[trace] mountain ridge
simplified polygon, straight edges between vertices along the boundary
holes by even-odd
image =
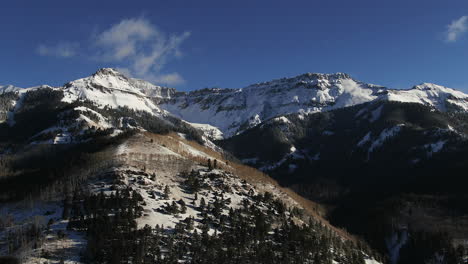
[[[423,83],[408,89],[392,89],[373,84],[369,84],[356,80],[346,73],[305,73],[293,77],[276,79],[269,81],[256,83],[243,88],[208,88],[182,92],[172,88],[159,86],[143,80],[130,78],[113,68],[103,68],[89,76],[66,83],[63,87],[53,87],[64,92],[64,101],[69,103],[79,100],[87,100],[93,102],[101,108],[106,107],[114,108],[125,107],[139,111],[144,111],[156,116],[166,116],[171,115],[194,124],[206,124],[219,130],[222,134],[217,133],[217,139],[231,137],[274,117],[295,113],[308,114],[332,110],[378,100],[425,104],[440,111],[468,111],[468,95],[460,91],[435,84]],[[11,86],[0,86],[2,93],[9,92],[17,92],[22,93],[32,88],[23,89]]]

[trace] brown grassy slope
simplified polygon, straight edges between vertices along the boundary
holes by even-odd
[[[155,142],[161,144],[175,152],[185,157],[200,163],[201,164],[207,164],[207,159],[206,158],[194,155],[186,151],[181,147],[179,142],[182,142],[205,154],[212,157],[217,160],[218,167],[226,171],[229,171],[250,183],[256,185],[271,185],[288,196],[301,206],[306,211],[309,216],[325,225],[345,239],[355,241],[357,239],[344,230],[337,228],[329,223],[323,216],[325,214],[325,210],[322,206],[299,195],[292,190],[281,186],[273,179],[266,174],[254,168],[235,162],[225,160],[222,154],[210,148],[201,145],[194,141],[187,140],[182,138],[177,133],[171,133],[166,135],[154,134],[145,131],[144,135]]]

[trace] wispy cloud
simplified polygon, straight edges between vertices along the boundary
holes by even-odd
[[[68,42],[59,42],[58,44],[50,45],[43,44],[39,44],[36,50],[37,53],[42,56],[52,56],[56,57],[67,58],[75,56],[77,54],[77,50],[79,46],[78,43]]]
[[[190,32],[184,32],[180,34],[174,34],[168,35],[144,18],[134,18],[132,19],[125,19],[106,30],[98,34],[95,38],[94,45],[99,51],[95,58],[99,60],[120,63],[123,71],[136,77],[160,83],[171,84],[179,84],[185,81],[179,73],[162,73],[161,71],[168,61],[181,57],[180,45],[190,36]]]
[[[89,54],[79,54],[97,61],[106,62],[117,68],[125,74],[130,76],[147,80],[160,84],[175,85],[180,84],[185,82],[184,78],[177,72],[169,72],[163,71],[167,63],[181,57],[182,53],[180,47],[185,40],[190,36],[190,32],[186,31],[179,34],[168,34],[160,30],[157,26],[153,24],[145,17],[124,19],[106,29],[95,34],[91,38],[91,42],[85,43]],[[62,42],[54,46],[39,45],[37,51],[40,55],[45,56],[70,57],[77,55],[77,47],[66,42]]]
[[[449,42],[453,42],[457,41],[460,37],[461,36],[468,31],[468,16],[463,16],[453,21],[447,26],[446,37],[446,41]]]
[[[185,82],[184,78],[178,73],[174,72],[175,73],[164,74],[156,75],[152,77],[149,78],[152,79],[157,83],[177,84],[181,84]]]

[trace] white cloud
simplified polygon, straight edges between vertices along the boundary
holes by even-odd
[[[106,30],[98,34],[95,38],[94,45],[98,50],[96,59],[120,64],[126,73],[132,76],[155,82],[166,84],[179,84],[184,82],[183,78],[177,73],[163,74],[161,71],[168,61],[172,60],[181,56],[180,45],[190,36],[190,32],[184,32],[180,34],[167,35],[146,19],[142,18],[135,18],[131,19],[125,19]]]
[[[170,74],[165,74],[155,75],[153,81],[157,83],[173,84],[174,85],[185,83],[185,81],[181,75],[177,73],[168,73]]]
[[[134,55],[137,54],[137,46],[159,35],[158,30],[146,20],[141,18],[139,19],[125,19],[99,34],[96,38],[96,45],[107,49],[102,56],[103,59],[119,61]]]
[[[175,85],[184,84],[185,80],[180,74],[176,72],[170,73],[161,73],[156,71],[154,72],[148,72],[143,76],[135,75],[131,69],[127,68],[123,68],[117,67],[117,70],[121,73],[127,76],[135,77],[158,84]]]
[[[91,37],[91,43],[80,43],[87,48],[79,51],[87,50],[89,54],[79,54],[91,59],[103,62],[109,63],[109,66],[118,68],[121,72],[129,76],[135,77],[154,82],[158,84],[174,85],[184,83],[184,78],[177,72],[170,73],[162,72],[167,63],[182,56],[180,48],[181,44],[190,36],[190,32],[185,32],[178,34],[166,34],[148,20],[142,17],[136,18],[124,19],[104,30],[95,34]],[[70,57],[78,55],[78,44],[67,42],[62,42],[56,45],[49,46],[42,44],[38,46],[37,53],[42,56]]]
[[[44,56],[50,56],[66,58],[72,57],[76,55],[77,54],[77,50],[79,45],[77,43],[67,42],[59,42],[58,44],[50,45],[42,44],[38,45],[36,51],[39,55]]]
[[[463,34],[468,31],[468,16],[463,16],[458,19],[452,21],[452,23],[447,26],[446,39],[446,41],[450,42],[454,42]]]

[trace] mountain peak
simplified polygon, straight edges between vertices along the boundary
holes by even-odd
[[[92,75],[93,77],[98,76],[115,76],[127,78],[126,76],[117,70],[113,68],[102,68],[100,69]]]
[[[310,85],[317,87],[315,88],[323,89],[330,86],[335,83],[339,83],[343,80],[350,80],[354,81],[352,77],[348,74],[339,72],[337,73],[306,73],[291,77],[286,77],[278,79],[274,79],[270,81],[262,82],[250,85],[246,89],[252,88],[256,89],[260,87],[268,89],[277,88],[279,85],[284,86],[291,86],[307,84]]]
[[[422,90],[437,90],[446,89],[446,87],[432,83],[421,83],[421,84],[414,86],[413,89]]]
[[[0,85],[0,94],[11,92],[17,91],[21,89],[21,88],[11,85]]]
[[[335,73],[315,73],[309,72],[297,76],[294,78],[302,78],[306,77],[310,79],[352,79],[352,77],[348,74],[339,72]]]
[[[64,88],[75,87],[82,89],[94,89],[92,88],[106,89],[109,91],[113,91],[117,90],[129,92],[143,94],[131,84],[131,78],[126,77],[126,76],[115,69],[111,68],[102,68],[90,76],[73,81],[66,84]]]

